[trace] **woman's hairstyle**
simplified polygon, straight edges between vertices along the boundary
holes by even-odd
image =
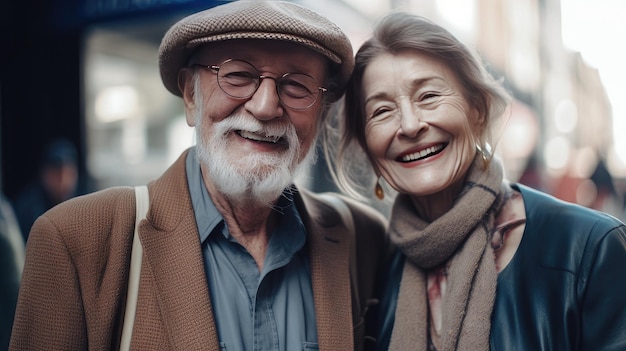
[[[362,198],[364,188],[371,186],[374,174],[371,170],[372,160],[368,160],[367,147],[365,139],[365,109],[362,82],[365,69],[374,59],[384,54],[395,54],[407,49],[421,52],[443,62],[455,75],[463,88],[463,93],[470,106],[477,109],[482,133],[476,136],[483,149],[492,142],[490,132],[491,124],[503,114],[510,101],[509,95],[500,84],[488,73],[479,57],[445,29],[425,18],[407,13],[397,12],[382,18],[375,28],[372,37],[365,42],[358,51],[355,58],[355,68],[349,81],[344,99],[343,114],[334,126],[330,126],[329,133],[335,132],[334,138],[339,138],[338,144],[331,141],[327,142],[326,156],[329,161],[332,174],[340,188],[351,195]],[[363,179],[364,169],[367,163],[369,179]],[[355,152],[365,157],[355,158]],[[330,133],[327,137],[334,137]]]

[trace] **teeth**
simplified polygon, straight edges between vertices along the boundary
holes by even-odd
[[[412,154],[406,155],[402,157],[402,161],[407,162],[408,162],[420,159],[432,154],[433,154],[441,150],[444,146],[440,144],[435,146],[434,146],[424,149]]]
[[[244,138],[256,141],[275,143],[276,143],[280,140],[280,136],[264,136],[250,132],[244,131],[240,131],[239,134]]]

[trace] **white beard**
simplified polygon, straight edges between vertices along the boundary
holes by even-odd
[[[232,202],[239,204],[251,204],[271,206],[275,200],[279,198],[283,191],[292,184],[295,178],[309,169],[316,159],[315,145],[310,145],[306,155],[302,155],[302,147],[294,126],[290,122],[283,120],[278,120],[268,123],[262,122],[254,118],[239,114],[235,114],[211,125],[209,133],[203,126],[204,121],[201,101],[196,101],[196,150],[199,160],[207,174],[218,191]],[[270,154],[254,153],[235,160],[229,152],[228,136],[236,130],[242,130],[265,136],[279,136],[287,142],[288,147],[285,152],[278,154]]]

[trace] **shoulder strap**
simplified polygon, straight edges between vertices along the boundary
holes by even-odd
[[[145,217],[149,207],[149,196],[147,186],[144,185],[135,187],[136,207],[136,216],[135,227],[131,251],[131,259],[129,271],[128,287],[121,339],[120,347],[120,351],[125,351],[130,350],[130,345],[136,312],[139,284],[143,251],[141,243],[138,235],[139,229],[139,224]]]

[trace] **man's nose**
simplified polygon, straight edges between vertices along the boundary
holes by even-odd
[[[275,79],[268,77],[262,77],[257,90],[245,104],[245,108],[256,118],[260,120],[269,120],[282,117],[284,113],[283,107],[280,101]]]

